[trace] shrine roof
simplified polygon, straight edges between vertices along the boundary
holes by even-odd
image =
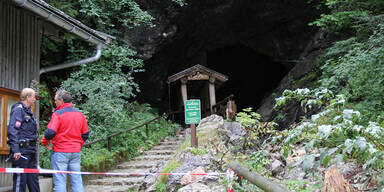
[[[224,82],[228,80],[228,76],[225,75],[208,68],[199,64],[193,66],[175,74],[169,77],[168,78],[168,83],[170,83],[180,79],[184,77],[187,77],[196,75],[200,74],[204,75],[208,75],[209,77],[213,77],[218,80],[222,82]],[[192,79],[195,80],[206,80],[204,79]]]

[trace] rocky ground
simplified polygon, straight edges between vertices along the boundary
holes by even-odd
[[[211,192],[226,192],[229,182],[239,191],[263,191],[243,178],[235,183],[233,180],[229,180],[225,174],[228,168],[228,163],[232,161],[236,161],[249,168],[260,173],[270,180],[283,186],[290,191],[322,191],[323,186],[330,184],[323,178],[332,178],[335,174],[334,170],[341,175],[345,185],[351,186],[351,191],[364,191],[375,190],[375,180],[369,180],[369,177],[358,164],[352,162],[342,163],[328,167],[320,167],[311,174],[306,174],[304,170],[300,167],[292,167],[293,164],[306,155],[305,149],[301,147],[296,147],[290,155],[286,158],[282,155],[282,150],[279,145],[266,144],[256,150],[242,150],[243,141],[242,139],[246,133],[240,123],[224,121],[222,117],[213,115],[203,119],[197,128],[198,144],[198,148],[194,148],[190,147],[190,130],[188,129],[182,134],[173,138],[169,138],[132,161],[123,163],[109,172],[120,172],[139,173],[144,172],[151,173],[162,172],[164,167],[171,164],[178,164],[172,173],[219,173],[219,175],[211,175],[207,176],[195,175],[169,175],[166,185],[167,191],[172,192],[198,191]],[[86,191],[156,191],[155,186],[160,180],[158,176],[126,176],[122,177],[101,177],[97,179],[90,180],[86,187]],[[262,154],[262,158],[255,158],[255,154]]]
[[[280,145],[272,145],[267,143],[257,150],[242,151],[241,146],[244,144],[242,139],[246,133],[240,123],[224,121],[220,116],[213,115],[203,119],[197,128],[197,132],[199,140],[199,149],[203,150],[202,154],[194,153],[194,148],[187,148],[176,155],[176,159],[183,164],[173,172],[184,172],[198,170],[205,172],[225,172],[230,161],[239,161],[246,165],[252,165],[252,154],[258,154],[262,153],[266,158],[266,162],[263,162],[264,169],[261,174],[265,175],[268,179],[277,183],[283,186],[290,191],[322,191],[324,186],[328,185],[330,180],[336,180],[329,174],[334,174],[335,169],[340,175],[340,179],[344,181],[346,185],[350,187],[350,191],[368,191],[375,190],[376,181],[370,179],[369,175],[364,171],[360,165],[351,161],[345,163],[341,162],[336,165],[331,162],[329,167],[320,167],[311,174],[306,174],[302,167],[292,167],[293,164],[298,161],[306,155],[306,151],[303,147],[295,146],[291,154],[286,159],[283,155]],[[189,182],[185,182],[181,177],[173,177],[168,180],[168,185],[167,189],[170,191],[183,191],[187,188],[195,188],[191,191],[226,191],[228,181],[226,177],[213,177],[215,178],[204,177],[198,178]],[[241,185],[238,183],[233,183],[238,189],[238,191],[263,191],[243,179],[241,179]]]

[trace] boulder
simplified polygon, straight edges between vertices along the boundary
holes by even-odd
[[[204,177],[206,176],[202,175],[192,175],[195,174],[204,174],[205,172],[203,168],[201,167],[199,167],[195,169],[194,170],[189,172],[181,178],[181,184],[184,185],[190,184],[200,180]]]

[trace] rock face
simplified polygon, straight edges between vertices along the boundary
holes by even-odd
[[[162,55],[171,51],[183,53],[182,55],[167,55],[172,57],[166,59],[169,60],[180,58],[190,59],[202,52],[209,50],[239,43],[243,43],[265,54],[279,58],[296,58],[286,56],[291,55],[298,56],[304,49],[313,36],[313,29],[306,25],[320,14],[315,8],[304,0],[283,1],[277,2],[264,0],[260,1],[238,0],[225,0],[221,1],[211,0],[204,0],[188,1],[186,5],[182,7],[170,1],[149,0],[139,1],[142,8],[147,11],[157,19],[154,22],[156,27],[143,26],[133,29],[126,30],[126,38],[136,49],[142,59],[147,60],[151,58],[158,59],[157,55]]]
[[[155,0],[144,0],[139,2],[142,8],[151,14],[157,19],[153,22],[157,27],[142,26],[132,29],[127,29],[125,33],[125,39],[137,50],[139,58],[144,59],[146,64],[146,72],[137,74],[136,78],[139,82],[142,91],[139,97],[141,101],[148,102],[161,109],[168,109],[168,86],[166,82],[168,77],[195,64],[201,64],[212,68],[219,72],[226,68],[239,67],[235,70],[245,71],[250,69],[258,71],[258,63],[240,66],[235,63],[227,66],[220,61],[213,61],[209,58],[215,58],[216,51],[233,46],[249,48],[249,55],[262,55],[268,60],[266,65],[282,65],[288,71],[298,63],[291,60],[299,60],[305,50],[313,42],[316,35],[316,28],[311,28],[307,24],[319,16],[319,11],[305,0],[278,1],[225,0],[221,1],[213,0],[201,0],[187,1],[187,5],[181,7],[169,0],[165,1]],[[308,71],[308,65],[299,64],[299,75]],[[268,90],[260,90],[261,95],[266,94]],[[235,74],[225,74],[234,79]],[[174,94],[179,94],[179,90]],[[173,98],[172,102],[177,102]],[[253,77],[244,77],[251,79]],[[283,77],[275,77],[280,79]]]

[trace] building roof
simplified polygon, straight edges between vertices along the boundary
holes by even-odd
[[[206,77],[213,77],[221,82],[224,82],[228,80],[228,76],[225,75],[208,68],[203,66],[199,64],[184,70],[169,77],[168,78],[168,83],[170,83],[180,79],[187,76],[188,80],[207,80]]]
[[[42,0],[11,0],[15,3],[20,7],[27,9],[31,11],[50,22],[63,29],[70,33],[74,34],[80,37],[85,40],[95,44],[102,44],[107,45],[111,40],[116,38],[112,36],[95,30],[94,30],[75,19],[66,14],[62,11],[50,5]]]

